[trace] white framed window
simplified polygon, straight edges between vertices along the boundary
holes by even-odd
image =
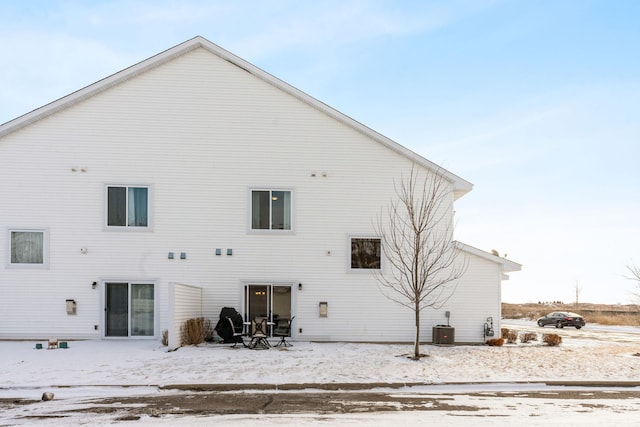
[[[110,228],[140,228],[144,229],[149,227],[150,205],[150,186],[106,185],[106,225]]]
[[[284,189],[250,189],[250,230],[277,230],[290,231],[293,229],[292,224],[292,191]]]
[[[363,271],[380,270],[382,265],[381,244],[381,238],[377,237],[372,237],[350,236],[349,241],[350,248],[349,269],[352,271]]]
[[[48,268],[48,261],[49,257],[48,250],[48,244],[49,234],[47,229],[10,228],[8,231],[9,237],[8,239],[9,245],[7,266],[19,268]]]

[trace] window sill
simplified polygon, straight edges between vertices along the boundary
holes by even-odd
[[[293,230],[282,230],[274,229],[276,230],[266,229],[252,229],[248,231],[248,234],[265,235],[295,235],[295,231]]]

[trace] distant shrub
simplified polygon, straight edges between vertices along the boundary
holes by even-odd
[[[544,334],[542,338],[543,342],[550,346],[556,346],[560,345],[562,341],[562,337],[560,335],[556,334]]]
[[[493,338],[495,339],[490,339],[486,341],[486,344],[490,346],[502,346],[504,343],[504,339],[502,338]]]
[[[537,333],[533,332],[524,332],[520,337],[520,341],[523,343],[527,343],[531,341],[537,341]]]
[[[506,337],[506,342],[510,344],[514,344],[517,342],[518,336],[518,332],[519,331],[510,329],[511,330],[507,330]]]
[[[509,329],[507,328],[501,328],[501,337],[506,340],[509,332]]]

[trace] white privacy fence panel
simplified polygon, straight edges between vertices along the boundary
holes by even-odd
[[[186,320],[203,316],[203,289],[200,287],[172,282],[169,285],[168,305],[169,307],[168,332],[168,343],[169,349],[175,349],[181,346],[181,327]]]

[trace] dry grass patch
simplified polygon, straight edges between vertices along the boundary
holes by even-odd
[[[213,332],[213,328],[210,320],[202,317],[189,319],[181,326],[181,337],[183,345],[197,345],[203,343],[208,336],[212,336]]]
[[[514,344],[517,342],[518,336],[518,331],[516,330],[511,329],[507,331],[505,339],[508,344]]]
[[[560,345],[562,341],[562,337],[560,335],[556,334],[543,334],[542,341],[548,345],[549,346],[556,346]]]
[[[640,326],[640,316],[637,314],[623,314],[623,313],[614,315],[608,314],[599,313],[589,314],[589,322],[604,325],[610,325],[633,326]]]
[[[592,323],[607,325],[640,326],[640,307],[634,304],[624,305],[599,304],[583,303],[578,305],[574,304],[550,303],[538,303],[518,304],[502,303],[502,317],[509,319],[522,319],[535,320],[553,311],[565,311],[578,313],[584,317],[587,324]]]
[[[532,341],[537,341],[537,333],[533,332],[524,332],[520,337],[520,341],[523,343],[528,343]]]

